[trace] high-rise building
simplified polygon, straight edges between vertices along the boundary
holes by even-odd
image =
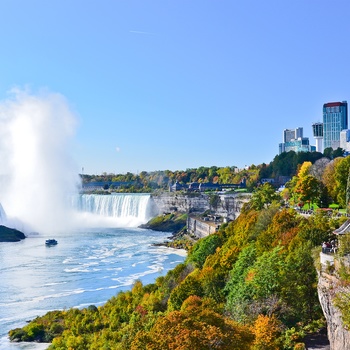
[[[299,138],[303,138],[303,128],[301,127],[299,127],[295,129],[285,129],[283,132],[283,143],[289,142],[293,140],[295,140]]]
[[[319,152],[323,153],[323,123],[317,122],[312,125],[313,133],[314,137],[316,141],[316,151]]]
[[[332,147],[334,150],[340,147],[340,134],[342,130],[348,129],[348,111],[347,100],[342,102],[337,102],[325,103],[323,106],[323,140],[324,148]]]
[[[315,147],[314,146],[310,146],[309,142],[309,138],[305,137],[303,137],[303,129],[304,128],[301,127],[294,129],[285,129],[283,132],[283,143],[279,143],[279,154],[286,152],[292,151],[299,152],[306,152],[315,151]]]
[[[348,129],[346,130],[342,130],[340,134],[340,148],[341,148],[347,153],[345,154],[349,154],[350,150],[350,130]]]

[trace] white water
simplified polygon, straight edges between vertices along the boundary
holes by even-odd
[[[15,90],[6,101],[0,101],[0,223],[21,230],[30,237],[18,243],[0,243],[0,349],[31,349],[39,345],[33,344],[10,344],[6,333],[11,329],[24,326],[25,322],[50,310],[86,306],[90,304],[100,305],[119,291],[130,287],[134,280],[139,278],[145,283],[153,282],[156,277],[164,274],[184,259],[184,252],[154,246],[153,243],[163,242],[169,234],[138,229],[138,225],[146,221],[153,214],[149,212],[150,195],[77,195],[79,184],[78,169],[69,155],[77,119],[62,95],[43,92],[34,95],[25,91]],[[56,238],[59,245],[49,248],[44,244],[46,238]]]
[[[185,251],[178,250],[152,245],[165,241],[168,233],[132,228],[96,228],[62,232],[58,238],[58,245],[51,247],[45,247],[45,240],[52,236],[37,235],[16,243],[0,243],[0,307],[1,311],[0,320],[0,350],[37,348],[36,344],[9,343],[7,332],[11,329],[25,326],[26,322],[51,310],[75,307],[81,308],[92,304],[99,306],[122,290],[130,289],[135,279],[140,279],[144,284],[153,283],[156,278],[165,274],[185,259]]]
[[[77,219],[79,223],[79,227],[86,225],[94,227],[136,227],[143,223],[147,222],[154,214],[151,212],[149,204],[150,202],[150,195],[146,194],[123,194],[101,195],[83,194],[85,195],[72,196],[72,206],[77,215]]]

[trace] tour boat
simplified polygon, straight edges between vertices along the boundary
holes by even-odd
[[[47,246],[56,245],[58,244],[57,240],[53,239],[47,239],[45,242],[45,243]]]

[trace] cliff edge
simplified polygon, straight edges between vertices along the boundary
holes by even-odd
[[[346,292],[350,294],[350,288],[344,286],[338,278],[324,271],[319,271],[318,288],[318,293],[321,306],[327,322],[327,332],[331,350],[345,350],[349,349],[350,339],[350,333],[344,326],[342,318],[341,310],[335,306],[334,298],[341,292],[342,293]]]

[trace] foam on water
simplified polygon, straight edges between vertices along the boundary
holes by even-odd
[[[23,327],[27,321],[50,310],[89,305],[101,305],[120,291],[129,289],[138,278],[144,283],[153,283],[156,278],[163,275],[176,264],[184,260],[183,251],[152,245],[164,241],[169,234],[149,230],[118,228],[111,229],[102,228],[76,232],[67,232],[59,238],[58,245],[51,248],[45,246],[45,236],[30,238],[18,243],[0,244],[0,273],[2,277],[0,293],[0,307],[2,311],[0,322],[0,350],[7,349],[8,341],[6,337],[8,330],[18,327]],[[16,347],[11,343],[11,349],[20,349],[23,344]]]

